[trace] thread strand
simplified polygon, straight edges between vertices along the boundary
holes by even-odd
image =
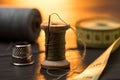
[[[62,48],[65,44],[64,40],[65,42],[65,35],[64,37],[65,33],[64,31],[63,34],[61,34],[57,35],[59,34],[54,34],[49,32],[50,26],[51,16],[54,14],[56,14],[60,20],[66,24],[67,26],[67,23],[63,20],[62,19],[57,13],[51,13],[53,14],[49,15],[48,28],[48,33],[47,38],[48,36],[47,41],[47,48],[46,46],[47,51],[45,52],[47,52],[46,56],[48,57],[51,56],[50,61],[52,57],[53,59],[54,57],[53,61],[54,59],[56,60],[57,59],[60,57],[64,56],[64,54],[60,55],[58,55],[58,54],[65,53],[65,48],[66,47]],[[62,78],[64,76],[70,73],[71,71],[72,73],[77,72],[75,70],[80,66],[81,62],[82,61],[80,61],[77,66],[74,66],[76,67],[71,70],[65,73],[60,75],[56,75],[52,73],[49,72],[49,69],[46,70],[47,74],[51,76],[59,76],[53,80],[58,80]],[[82,60],[84,60],[86,53],[86,44],[82,37],[81,38],[80,34],[77,34],[77,35],[82,43],[84,48],[84,50],[82,54]],[[54,54],[50,55],[52,54],[48,55],[48,52],[50,51],[48,51],[49,49],[51,52],[49,53],[58,53],[56,54]],[[73,31],[76,35],[76,30],[71,27],[70,27]],[[51,37],[52,35],[52,41],[50,41]],[[49,47],[49,46],[52,46],[51,50]],[[56,59],[55,59],[55,55],[56,56],[58,56]],[[61,35],[61,37],[59,36]]]

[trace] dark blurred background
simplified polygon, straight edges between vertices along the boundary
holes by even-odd
[[[19,7],[38,8],[42,14],[43,16],[44,21],[46,21],[48,17],[51,13],[55,13],[54,12],[59,14],[64,20],[74,26],[75,22],[80,19],[96,16],[100,16],[111,17],[119,18],[120,20],[120,0],[0,0],[0,5],[5,7],[5,6],[14,7]]]

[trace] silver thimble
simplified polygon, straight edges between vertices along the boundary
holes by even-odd
[[[15,65],[22,66],[26,65],[30,65],[34,63],[33,59],[32,58],[32,53],[31,44],[30,44],[27,42],[17,42],[13,48],[12,51],[12,64]]]

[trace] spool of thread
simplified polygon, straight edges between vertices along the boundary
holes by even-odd
[[[87,47],[94,48],[106,48],[114,42],[120,35],[120,21],[116,19],[111,18],[99,17],[95,17],[97,18],[92,18],[81,20],[79,20],[76,24],[76,28],[77,34],[80,34],[85,41],[87,46]],[[80,40],[79,41],[79,36],[77,36],[77,40],[78,46],[82,44]]]
[[[46,55],[45,62],[44,60],[41,64],[42,68],[47,68],[45,69],[53,68],[51,69],[62,68],[69,68],[69,64],[70,66],[69,62],[65,59],[65,35],[66,31],[69,27],[69,25],[61,24],[51,24],[49,28],[49,34],[48,31],[48,26],[47,24],[43,24],[42,26],[41,24],[41,28],[45,31],[46,41],[45,39],[46,45]],[[49,43],[47,43],[48,39],[47,41],[48,38],[49,36]]]
[[[39,10],[35,9],[23,8],[0,8],[0,40],[15,41],[23,41],[32,42],[36,41],[37,37],[38,38],[40,31],[40,25],[42,21],[42,18],[40,13]]]

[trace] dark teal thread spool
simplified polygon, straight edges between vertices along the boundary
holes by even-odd
[[[50,68],[54,69],[61,68],[69,68],[70,63],[66,60],[65,55],[65,36],[66,30],[71,26],[64,24],[51,24],[49,28],[49,33],[48,30],[48,26],[47,24],[43,24],[42,26],[41,24],[41,28],[45,31],[46,40],[45,38],[46,46],[45,44],[46,50],[46,54],[45,52],[46,56],[45,59],[41,64],[42,68],[46,68],[46,69]],[[48,40],[48,36],[49,38],[49,42],[47,42]]]

